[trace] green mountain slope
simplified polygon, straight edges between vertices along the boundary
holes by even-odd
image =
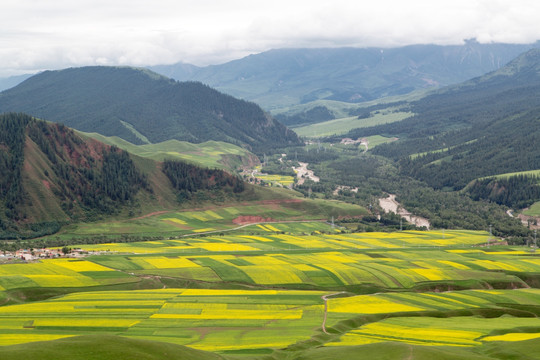
[[[261,152],[270,147],[300,143],[296,135],[252,103],[236,99],[197,82],[180,83],[147,70],[123,67],[85,67],[54,71],[47,71],[32,77],[15,87],[0,93],[0,112],[24,112],[43,119],[59,122],[84,132],[96,132],[108,136],[117,136],[136,144],[155,143],[173,139],[198,143],[211,140],[225,141]]]
[[[243,182],[223,171],[203,168],[185,162],[169,161],[163,163],[131,155],[115,146],[110,146],[93,139],[80,136],[66,126],[37,120],[27,115],[9,113],[0,116],[0,225],[0,238],[30,237],[57,232],[62,223],[95,219],[107,215],[130,216],[143,211],[147,212],[177,207],[183,202],[196,201],[201,196],[210,202],[213,196],[230,197],[244,190]]]
[[[417,115],[390,126],[381,126],[369,129],[355,131],[353,135],[364,135],[374,133],[386,133],[405,139],[394,144],[381,146],[375,150],[376,153],[402,160],[402,169],[407,169],[407,173],[427,182],[435,188],[449,187],[460,190],[470,181],[477,178],[505,173],[540,169],[540,150],[537,145],[540,138],[540,99],[537,95],[540,91],[540,50],[531,50],[517,59],[501,70],[427,97],[412,104],[412,111]],[[422,152],[421,156],[408,156]]]

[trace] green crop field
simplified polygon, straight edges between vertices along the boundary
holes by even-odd
[[[257,202],[244,202],[233,205],[214,206],[204,210],[168,211],[161,211],[126,220],[109,220],[91,223],[78,223],[64,227],[60,233],[54,236],[64,239],[85,238],[100,236],[108,236],[115,238],[124,235],[128,236],[173,237],[210,232],[231,231],[247,223],[241,219],[247,216],[257,215],[251,222],[284,221],[329,220],[333,217],[365,215],[366,210],[359,206],[337,202],[291,198],[285,198],[281,200],[265,200]]]
[[[531,216],[540,216],[540,202],[535,202],[537,203],[532,204],[529,208],[524,210],[523,213],[524,215]]]
[[[62,258],[0,265],[0,300],[4,305],[0,314],[0,358],[24,351],[35,356],[40,349],[55,349],[55,360],[75,355],[68,345],[98,339],[117,339],[119,344],[133,344],[126,352],[152,348],[157,342],[180,353],[198,351],[196,358],[212,358],[214,353],[226,359],[328,359],[343,355],[352,358],[371,353],[376,358],[401,359],[404,349],[415,349],[411,359],[436,358],[447,359],[525,359],[540,346],[540,291],[537,287],[540,271],[540,257],[529,249],[493,243],[486,247],[489,233],[470,231],[407,231],[391,233],[347,233],[322,222],[267,222],[245,226],[235,232],[141,242],[80,245],[82,250],[93,253],[82,259]],[[160,214],[153,221],[188,226],[197,222],[200,229],[240,215],[245,209],[238,207]],[[117,350],[108,348],[109,355],[99,352],[100,359],[118,358]]]
[[[295,128],[293,129],[298,135],[306,137],[318,137],[334,135],[344,134],[353,129],[358,128],[370,127],[382,124],[386,124],[400,121],[413,115],[411,112],[393,112],[389,111],[383,113],[375,114],[372,117],[363,119],[358,119],[358,117],[347,117],[309,125]]]

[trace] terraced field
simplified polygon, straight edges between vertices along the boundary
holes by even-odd
[[[502,359],[511,357],[492,357],[495,347],[502,351],[518,341],[531,350],[540,342],[540,291],[537,287],[540,270],[540,257],[528,249],[503,246],[483,247],[490,234],[470,231],[371,233],[346,233],[330,228],[321,229],[319,223],[265,223],[247,227],[231,235],[213,235],[135,243],[92,245],[81,246],[86,251],[109,250],[108,254],[90,256],[83,259],[47,259],[33,263],[0,265],[0,301],[4,302],[0,316],[0,350],[38,341],[66,341],[75,336],[103,335],[124,337],[136,341],[158,341],[241,358],[294,359],[315,358],[331,348],[334,355],[379,346],[383,349],[400,344],[429,348],[436,353],[451,347],[472,358]],[[163,221],[219,220],[222,213],[213,210],[166,217]]]
[[[253,203],[240,203],[234,206],[227,205],[197,210],[173,211],[160,211],[120,221],[109,220],[92,223],[82,223],[65,226],[57,236],[63,239],[83,238],[90,239],[97,237],[110,237],[116,239],[122,236],[155,237],[176,237],[212,231],[230,231],[243,224],[273,221],[301,221],[318,220],[323,222],[333,217],[348,216],[358,216],[366,213],[365,209],[355,205],[336,202],[317,200],[304,200],[295,198],[291,199],[286,198],[279,200],[264,200]],[[330,225],[319,226],[315,230],[330,230]],[[258,232],[265,231],[264,229],[252,229],[251,232]],[[290,231],[301,232],[305,230],[294,228]],[[280,231],[288,231],[286,226],[280,227]],[[277,192],[286,190],[283,189],[273,189]],[[246,222],[245,218],[253,218]]]

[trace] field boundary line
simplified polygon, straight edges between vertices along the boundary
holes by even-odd
[[[326,295],[321,296],[321,297],[324,301],[324,315],[322,325],[322,329],[325,334],[329,334],[326,329],[327,314],[328,306],[328,302],[327,304],[328,298],[329,297],[347,293],[345,291],[341,291],[341,292],[334,293]]]
[[[328,223],[329,222],[325,219],[316,219],[312,220],[296,220],[284,221],[262,222],[258,222],[241,225],[237,227],[228,229],[216,230],[209,231],[205,232],[185,234],[184,235],[180,235],[180,237],[186,237],[205,234],[211,234],[215,233],[228,232],[238,230],[252,225],[269,224],[293,223],[316,222],[324,222]]]

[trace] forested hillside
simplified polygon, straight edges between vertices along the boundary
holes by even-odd
[[[95,219],[105,215],[123,215],[132,216],[144,209],[173,207],[194,197],[199,200],[211,200],[215,197],[222,199],[230,195],[244,192],[244,182],[221,170],[202,169],[194,165],[176,161],[169,161],[164,164],[148,159],[137,158],[114,146],[109,146],[92,139],[83,139],[72,130],[64,125],[48,123],[23,114],[8,113],[0,116],[0,216],[0,238],[30,237],[57,232],[61,225],[68,222]]]
[[[454,87],[449,88],[410,104],[410,109],[415,115],[400,122],[352,131],[347,135],[354,138],[378,134],[397,137],[401,139],[391,144],[380,145],[373,152],[399,161],[402,174],[411,176],[423,181],[436,189],[461,189],[474,179],[498,174],[540,169],[540,149],[537,145],[540,140],[540,73],[540,50],[531,50],[498,71]]]
[[[210,140],[223,141],[246,147],[260,153],[278,146],[299,144],[299,140],[295,134],[262,110],[256,104],[236,99],[197,82],[180,83],[147,70],[123,67],[87,67],[53,71],[47,71],[32,77],[19,85],[0,94],[0,112],[24,112],[43,119],[58,122],[82,131],[100,133],[107,136],[118,136],[135,144],[154,143],[174,139],[198,143]]]

